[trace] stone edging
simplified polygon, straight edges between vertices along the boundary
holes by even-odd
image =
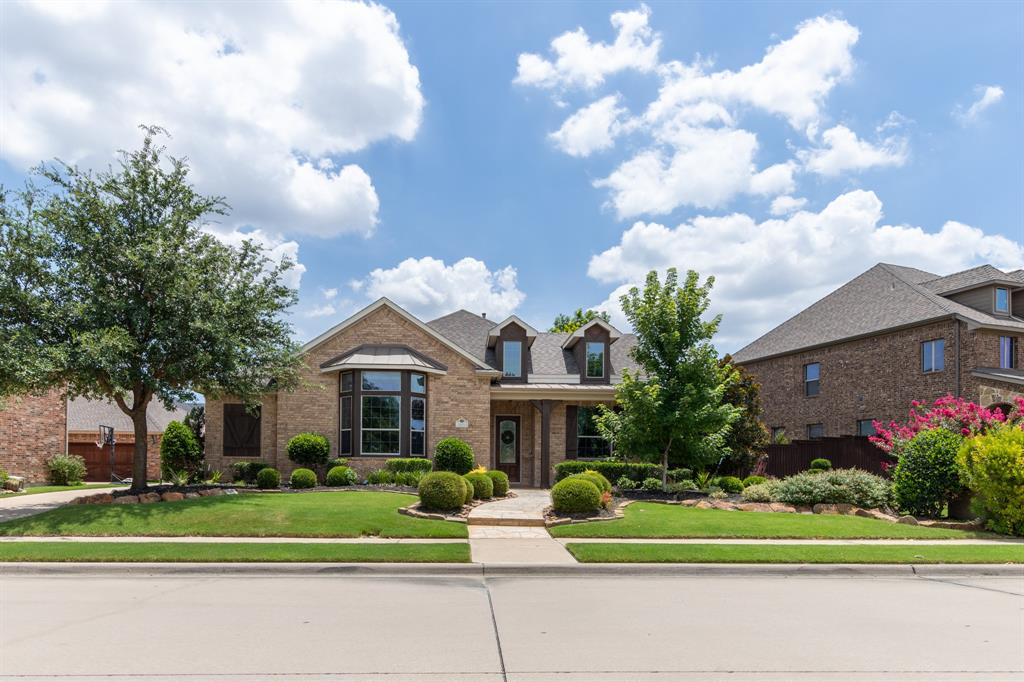
[[[545,527],[553,527],[563,525],[595,522],[616,520],[624,518],[624,508],[636,501],[645,501],[647,500],[625,499],[614,507],[610,515],[590,517],[558,517],[551,506],[547,507],[544,511]]]
[[[494,497],[484,500],[474,499],[471,503],[464,505],[458,513],[451,513],[447,514],[438,512],[430,512],[421,510],[419,501],[406,507],[402,507],[398,509],[399,513],[410,517],[434,520],[448,521],[467,524],[468,515],[471,510],[484,504],[510,499],[518,497],[511,489],[505,496],[499,497]]]

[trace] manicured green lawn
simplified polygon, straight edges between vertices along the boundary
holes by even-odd
[[[262,543],[158,543],[78,542],[0,542],[0,562],[355,562],[466,563],[470,558],[468,543],[397,544],[338,544]]]
[[[635,538],[810,538],[833,539],[874,538],[947,539],[993,536],[987,534],[904,525],[885,521],[852,516],[767,513],[696,509],[680,506],[638,502],[625,507],[623,519],[552,527],[551,534],[556,537]]]
[[[892,564],[981,563],[1024,563],[1024,545],[1017,544],[995,545],[765,545],[685,544],[599,543],[569,543],[566,548],[579,561],[585,563],[851,563]]]
[[[382,536],[388,537],[467,538],[467,529],[463,523],[418,519],[398,514],[398,508],[416,501],[416,496],[386,492],[353,492],[293,493],[245,493],[172,502],[126,505],[70,505],[37,515],[0,524],[0,535],[145,536],[332,537]]]
[[[80,490],[87,490],[97,488],[108,488],[127,487],[123,485],[104,483],[90,483],[71,486],[49,485],[29,487],[23,491],[16,493],[12,493],[5,495],[0,498],[12,497],[44,493]]]

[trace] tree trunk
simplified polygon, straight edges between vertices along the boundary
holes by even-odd
[[[667,493],[667,474],[669,462],[669,453],[672,442],[671,437],[663,452],[662,457],[662,491]]]
[[[136,409],[131,416],[133,423],[135,441],[133,459],[131,492],[135,493],[143,491],[147,488],[148,425],[147,420],[147,405],[144,404],[141,408]]]

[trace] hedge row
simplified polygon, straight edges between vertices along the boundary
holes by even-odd
[[[570,460],[555,465],[556,483],[570,476],[590,470],[598,472],[610,481],[616,481],[620,478],[625,477],[634,481],[642,481],[648,478],[661,478],[662,469],[659,465],[648,463],[630,463],[615,461],[594,461]]]

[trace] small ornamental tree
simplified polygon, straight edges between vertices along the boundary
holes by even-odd
[[[300,433],[290,439],[286,446],[288,458],[297,464],[312,468],[320,468],[328,463],[330,452],[330,443],[325,436],[315,433]]]
[[[558,314],[549,330],[551,332],[571,333],[595,319],[601,319],[607,322],[611,321],[608,313],[603,311],[597,311],[590,309],[584,310],[578,307],[572,315]]]
[[[1008,421],[1016,422],[1021,420],[1021,414],[1024,410],[1024,399],[1017,397],[1017,407],[1008,415],[997,409],[990,409],[951,395],[937,399],[930,407],[921,401],[913,401],[906,423],[891,422],[887,427],[877,420],[873,422],[876,434],[868,439],[887,453],[898,456],[915,435],[922,431],[937,429],[944,429],[966,437],[984,433],[992,427]]]
[[[733,367],[720,365],[712,340],[721,321],[720,315],[705,321],[713,277],[700,286],[698,272],[689,271],[684,282],[679,285],[676,269],[670,268],[662,286],[655,271],[649,272],[643,292],[634,287],[620,299],[622,309],[635,331],[638,340],[631,352],[640,369],[635,373],[624,369],[622,381],[616,388],[617,412],[602,404],[596,423],[601,434],[613,442],[617,451],[630,456],[661,461],[662,488],[666,487],[669,464],[696,469],[703,468],[729,452],[728,440],[732,425],[744,410],[725,401],[726,392],[737,378]]]
[[[734,365],[731,356],[727,355],[719,362],[723,368],[730,367],[735,370],[735,380],[725,390],[724,401],[743,410],[732,425],[726,443],[730,451],[726,461],[726,469],[738,473],[747,474],[760,457],[764,455],[766,449],[771,439],[769,431],[761,420],[762,410],[760,398],[760,387],[753,375],[744,368]]]
[[[297,296],[282,280],[291,263],[272,264],[255,242],[245,241],[238,247],[227,246],[202,228],[229,211],[223,198],[200,195],[189,181],[186,161],[168,156],[154,140],[163,130],[146,126],[141,149],[121,152],[116,166],[96,173],[59,162],[34,170],[46,188],[30,184],[20,193],[0,191],[0,382],[0,395],[63,389],[71,396],[111,400],[132,420],[134,433],[133,492],[146,488],[149,405],[158,399],[170,410],[175,402],[194,400],[195,391],[214,399],[228,394],[254,406],[272,381],[277,391],[297,386],[302,359],[283,314]]]
[[[184,423],[193,433],[201,449],[205,449],[205,405],[197,405],[192,407],[184,419]]]
[[[183,423],[171,420],[165,428],[160,445],[160,458],[161,472],[163,480],[171,480],[173,475],[185,473],[192,482],[199,480],[203,472],[203,452],[195,438],[193,432]]]

